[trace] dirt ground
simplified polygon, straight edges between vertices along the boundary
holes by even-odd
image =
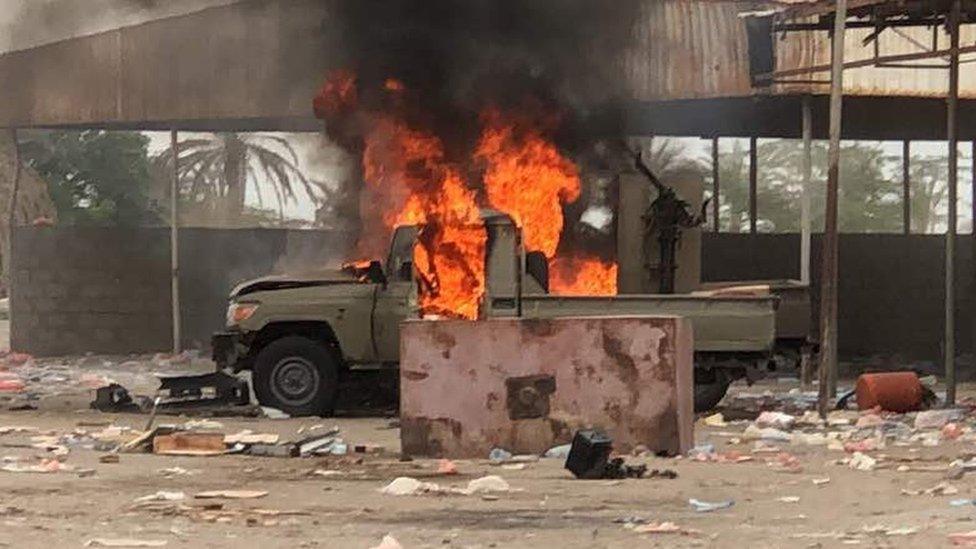
[[[437,476],[437,460],[400,461],[397,425],[385,416],[323,419],[218,419],[225,434],[247,429],[295,440],[315,425],[338,426],[347,443],[382,445],[383,453],[322,458],[263,458],[235,455],[212,457],[175,457],[146,454],[122,454],[118,463],[100,463],[99,458],[108,452],[73,447],[63,461],[76,469],[43,474],[0,471],[0,543],[12,547],[82,546],[94,538],[160,541],[167,547],[290,547],[371,548],[389,533],[405,548],[432,547],[833,547],[856,544],[867,547],[925,547],[949,545],[947,534],[976,530],[976,508],[972,504],[952,506],[949,501],[976,497],[975,473],[948,482],[943,471],[950,461],[972,455],[972,442],[946,441],[935,446],[895,445],[868,454],[880,458],[877,471],[859,471],[833,461],[850,455],[823,447],[775,443],[799,461],[784,468],[768,449],[738,438],[749,421],[712,428],[696,423],[696,441],[715,445],[718,452],[736,449],[752,460],[741,463],[700,462],[687,458],[631,457],[629,461],[676,471],[679,478],[583,481],[572,478],[559,459],[544,459],[524,465],[494,465],[488,461],[457,461],[457,476]],[[137,414],[103,414],[87,409],[88,394],[81,392],[41,400],[38,410],[0,412],[0,427],[24,426],[60,435],[74,431],[97,432],[112,424],[142,430],[148,417]],[[488,496],[432,494],[401,496],[384,495],[378,491],[400,475],[458,488],[483,475],[500,475],[513,490]],[[0,435],[0,453],[6,463],[45,457],[45,450],[31,447],[33,432]],[[192,497],[203,490],[267,490],[265,498],[239,500],[202,500]],[[134,500],[160,491],[183,492],[187,499],[140,508]],[[712,502],[734,500],[733,507],[712,512],[695,512],[689,505],[690,497]],[[680,533],[638,533],[633,523],[674,522]],[[944,495],[904,495],[903,491],[926,490],[947,481],[957,492]],[[796,386],[780,382],[764,388],[783,393]],[[187,418],[160,417],[158,423],[183,423]],[[164,469],[182,467],[188,474],[165,474]],[[899,463],[908,463],[911,471],[896,470]],[[975,387],[966,387],[962,394],[976,394]]]

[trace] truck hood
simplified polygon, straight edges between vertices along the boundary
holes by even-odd
[[[272,275],[243,282],[237,285],[232,291],[230,296],[232,299],[258,292],[317,286],[325,286],[347,284],[363,284],[364,282],[351,274],[341,270],[325,270],[313,274],[305,275]]]

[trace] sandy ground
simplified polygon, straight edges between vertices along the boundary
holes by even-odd
[[[674,480],[579,481],[572,478],[559,460],[544,459],[518,470],[481,461],[458,461],[459,476],[436,476],[436,460],[399,461],[398,431],[387,417],[317,419],[219,419],[228,434],[244,429],[295,439],[314,425],[338,426],[348,443],[382,445],[383,454],[322,458],[261,458],[238,455],[214,457],[171,457],[148,454],[122,454],[119,463],[99,463],[103,452],[73,448],[64,461],[80,470],[94,469],[93,476],[80,475],[77,470],[43,474],[0,472],[0,543],[12,547],[80,547],[93,538],[129,538],[167,542],[166,547],[292,547],[371,548],[390,533],[406,548],[425,547],[836,547],[853,543],[867,547],[927,547],[948,545],[947,533],[976,530],[976,506],[950,506],[950,500],[976,497],[974,475],[951,481],[958,494],[904,496],[901,490],[925,490],[943,481],[943,472],[897,472],[892,464],[895,456],[910,458],[911,465],[941,466],[972,453],[972,443],[949,441],[934,447],[893,447],[871,454],[888,456],[883,469],[868,472],[830,463],[846,454],[821,447],[783,446],[799,458],[801,470],[796,473],[764,463],[770,454],[752,454],[753,443],[733,439],[747,423],[711,428],[696,424],[696,440],[715,444],[718,451],[737,449],[755,460],[743,463],[701,463],[689,459],[631,458],[655,468],[671,468],[680,475]],[[142,429],[147,416],[131,414],[103,414],[86,409],[86,395],[78,394],[44,402],[36,411],[0,412],[0,426],[29,426],[62,434],[79,428],[93,433],[110,424]],[[378,491],[396,477],[409,476],[447,486],[464,486],[471,479],[490,474],[503,476],[514,490],[491,497],[456,495],[389,496]],[[198,508],[206,502],[192,498],[199,491],[223,489],[264,490],[269,494],[261,499],[218,500],[222,512],[209,517]],[[44,456],[44,450],[30,448],[30,433],[0,435],[0,456]],[[157,511],[134,508],[134,499],[162,490],[185,492],[187,500]],[[631,516],[651,522],[672,521],[686,533],[640,534],[618,522]],[[708,501],[735,500],[733,508],[698,514],[689,507],[689,497]],[[165,476],[160,469],[183,467],[190,475]],[[327,477],[314,475],[315,470],[339,471]],[[186,418],[163,417],[160,422],[183,422]],[[772,389],[787,391],[789,384],[775,384]],[[830,478],[830,482],[817,486],[812,480]]]

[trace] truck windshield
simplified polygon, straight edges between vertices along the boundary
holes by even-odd
[[[416,226],[401,226],[396,229],[393,236],[391,244],[389,257],[387,263],[387,278],[391,281],[408,282],[412,280],[413,247],[417,236],[418,230]]]

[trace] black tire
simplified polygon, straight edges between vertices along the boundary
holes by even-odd
[[[255,361],[253,380],[255,393],[261,405],[278,409],[294,417],[331,415],[334,411],[337,397],[339,362],[332,350],[322,343],[300,336],[287,336],[272,342],[259,352]]]
[[[714,409],[725,396],[732,380],[720,370],[714,370],[709,372],[696,373],[694,385],[694,409],[695,413],[702,413]]]

